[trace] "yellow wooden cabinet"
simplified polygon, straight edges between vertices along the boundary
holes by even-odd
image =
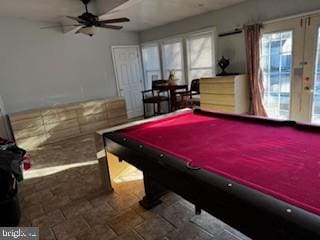
[[[247,75],[233,75],[231,76],[223,76],[211,78],[202,78],[200,81],[200,105],[201,109],[206,110],[225,112],[238,113],[248,113],[250,104],[249,91],[249,80]]]

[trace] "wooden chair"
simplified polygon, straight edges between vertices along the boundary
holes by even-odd
[[[181,108],[188,107],[192,107],[195,105],[199,105],[199,97],[195,97],[200,95],[200,79],[194,79],[191,81],[190,90],[178,93],[180,98],[180,106]]]
[[[168,111],[170,111],[170,102],[169,98],[168,93],[167,91],[161,91],[156,89],[157,84],[161,84],[169,82],[166,80],[155,80],[153,81],[152,82],[152,89],[148,90],[142,91],[143,102],[144,114],[144,118],[148,118],[147,114],[146,105],[151,104],[153,105],[153,115],[151,116],[154,116],[162,114],[161,111],[161,103],[163,102],[167,102],[168,106]]]

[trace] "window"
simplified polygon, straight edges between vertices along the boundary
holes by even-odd
[[[206,33],[204,34],[191,35],[187,40],[188,60],[188,77],[189,83],[194,79],[204,77],[211,77],[215,75],[214,66],[213,39],[213,33]]]
[[[159,79],[168,79],[170,71],[174,71],[179,84],[189,83],[194,79],[204,77],[210,77],[215,76],[214,30],[212,27],[211,29],[207,29],[201,32],[185,34],[157,41],[158,42],[147,43],[142,46],[142,53],[144,69],[145,87],[150,89],[152,80]]]
[[[163,75],[165,79],[168,79],[171,70],[175,72],[175,76],[178,80],[179,83],[183,83],[185,82],[184,75],[183,52],[183,44],[182,40],[173,40],[175,41],[166,42],[162,44],[163,69]]]
[[[290,99],[290,83],[292,68],[292,31],[287,31],[285,32],[281,32],[266,34],[263,35],[262,40],[261,62],[263,71],[264,90],[265,88],[263,100],[269,117],[289,119]]]
[[[158,44],[154,44],[152,45],[147,45],[142,47],[142,54],[144,70],[145,84],[145,88],[147,89],[151,89],[153,79],[154,80],[162,79],[161,78],[161,67],[160,62],[159,49]]]

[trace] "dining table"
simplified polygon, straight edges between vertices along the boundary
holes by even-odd
[[[159,91],[162,92],[169,92],[170,103],[170,107],[169,111],[173,112],[174,111],[178,108],[177,103],[177,94],[178,93],[177,90],[189,91],[188,90],[188,84],[171,83],[169,82],[167,83],[161,83],[154,86],[154,89]]]

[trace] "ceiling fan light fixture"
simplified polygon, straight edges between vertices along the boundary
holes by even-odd
[[[91,37],[95,35],[97,31],[97,28],[94,26],[89,26],[87,27],[82,27],[78,32],[89,36]]]

